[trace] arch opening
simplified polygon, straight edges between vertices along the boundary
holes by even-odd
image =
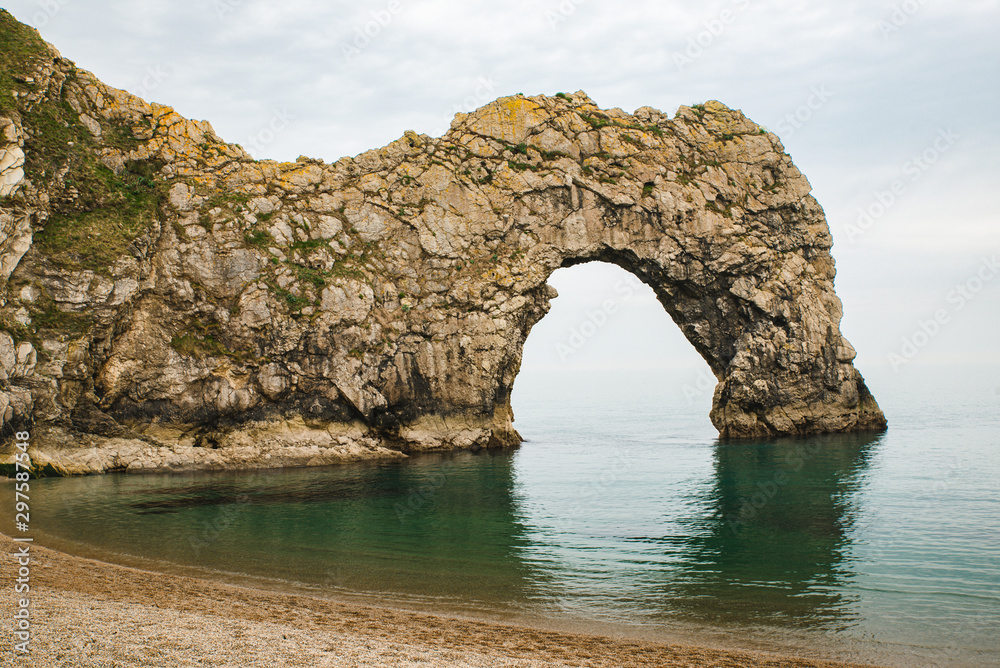
[[[704,359],[688,342],[651,287],[634,274],[607,259],[569,263],[553,272],[547,281],[558,293],[548,313],[532,327],[524,346],[521,364],[512,392],[511,404],[520,434],[530,440],[536,420],[549,419],[540,412],[587,411],[599,406],[637,407],[637,414],[665,413],[675,418],[677,428],[682,423],[700,432],[712,429],[708,414],[717,379]]]

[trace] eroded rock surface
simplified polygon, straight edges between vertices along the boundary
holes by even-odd
[[[409,132],[388,146],[330,164],[303,157],[292,163],[253,160],[241,147],[219,140],[210,126],[107,86],[73,65],[6,13],[0,13],[9,86],[0,93],[0,423],[7,442],[15,430],[31,428],[34,462],[68,472],[327,463],[344,459],[400,456],[410,451],[516,445],[509,399],[527,333],[549,308],[548,276],[559,267],[595,260],[614,262],[648,284],[718,378],[711,418],[723,438],[884,429],[885,419],[852,363],[855,351],[840,334],[841,304],[834,292],[831,238],[822,210],[776,136],[718,102],[680,108],[672,119],[653,108],[600,110],[585,94],[502,98],[470,114],[458,114],[446,136],[434,138]]]

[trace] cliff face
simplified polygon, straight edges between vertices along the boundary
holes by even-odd
[[[455,119],[448,134],[437,139],[409,132],[386,147],[329,164],[303,157],[292,163],[254,160],[238,146],[220,141],[210,126],[107,86],[73,65],[5,12],[0,12],[0,426],[9,445],[14,430],[31,428],[34,463],[68,472],[117,469],[316,464],[424,450],[516,445],[509,399],[527,333],[549,308],[548,276],[557,268],[596,259],[616,263],[646,282],[719,379],[711,417],[723,438],[882,429],[886,420],[852,364],[854,350],[840,334],[841,304],[834,292],[829,228],[804,176],[793,165],[776,137],[717,101],[680,109],[672,119],[653,109],[601,110],[584,94],[504,98]]]

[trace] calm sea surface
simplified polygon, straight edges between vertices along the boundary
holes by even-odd
[[[720,445],[706,415],[711,395],[678,401],[677,379],[537,375],[519,385],[515,399],[516,425],[527,441],[515,452],[426,456],[399,463],[241,473],[107,476],[33,481],[31,522],[39,541],[73,552],[152,567],[341,597],[374,597],[392,604],[509,619],[527,619],[564,627],[668,639],[696,639],[908,665],[1000,665],[1000,395],[991,391],[963,394],[935,387],[878,396],[892,424],[887,433]]]

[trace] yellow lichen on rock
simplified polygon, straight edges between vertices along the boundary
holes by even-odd
[[[532,99],[521,96],[512,96],[499,99],[472,113],[465,120],[464,125],[468,132],[494,138],[509,144],[519,144],[525,141],[533,128],[541,126],[551,117],[545,107]]]

